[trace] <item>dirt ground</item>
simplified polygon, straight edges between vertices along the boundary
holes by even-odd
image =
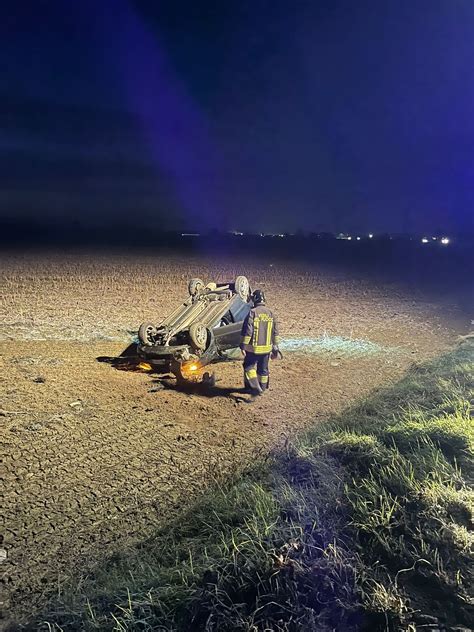
[[[72,575],[117,550],[144,539],[204,491],[212,478],[230,471],[283,442],[297,430],[337,412],[368,393],[402,376],[409,366],[445,352],[468,327],[468,319],[453,305],[439,305],[420,294],[407,294],[394,285],[374,285],[328,269],[291,266],[269,261],[248,266],[198,259],[76,254],[72,255],[2,256],[2,301],[0,317],[0,418],[6,489],[1,569],[7,593],[7,619],[23,622]],[[217,386],[209,392],[187,393],[177,390],[173,381],[143,372],[121,371],[96,358],[117,356],[129,343],[143,320],[159,321],[186,294],[187,279],[196,275],[208,280],[229,280],[244,272],[254,287],[263,287],[280,321],[286,358],[271,365],[271,392],[253,402],[240,392],[241,368],[239,362],[216,365]]]

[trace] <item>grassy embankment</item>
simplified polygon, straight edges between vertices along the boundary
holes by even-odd
[[[432,364],[413,368],[402,382],[363,401],[336,418],[315,427],[253,470],[237,473],[233,481],[219,483],[172,527],[168,527],[137,549],[113,559],[81,582],[79,589],[54,604],[43,618],[47,630],[213,630],[217,631],[260,630],[410,630],[474,628],[473,599],[473,524],[474,426],[471,416],[474,345],[468,340],[456,350]]]

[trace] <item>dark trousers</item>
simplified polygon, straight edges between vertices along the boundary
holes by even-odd
[[[257,354],[247,351],[243,362],[245,386],[257,390],[261,389],[266,390],[269,384],[269,365],[270,353],[262,354]]]

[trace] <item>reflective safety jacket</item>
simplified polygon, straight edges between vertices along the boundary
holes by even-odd
[[[273,349],[278,347],[279,339],[277,323],[272,311],[263,305],[258,305],[252,308],[243,323],[240,346],[243,350],[257,354],[263,354],[270,353]]]

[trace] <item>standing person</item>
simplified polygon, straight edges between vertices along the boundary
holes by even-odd
[[[245,386],[255,395],[260,395],[269,387],[269,360],[278,358],[279,351],[279,339],[277,323],[272,311],[265,306],[265,295],[262,290],[258,289],[252,293],[252,299],[254,306],[250,311],[243,323],[241,335],[241,342],[240,347],[244,354],[243,368]]]

